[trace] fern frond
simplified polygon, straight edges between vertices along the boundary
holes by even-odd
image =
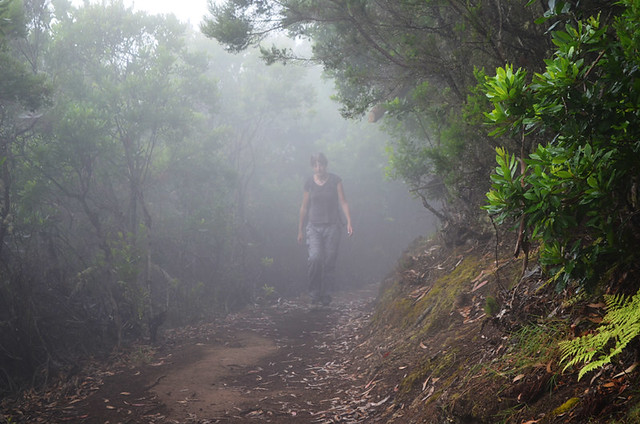
[[[612,295],[608,294],[605,294],[604,296],[606,307],[607,310],[611,310],[620,309],[624,304],[626,300],[626,296],[622,294],[616,294]]]
[[[563,371],[574,365],[584,364],[578,375],[578,379],[582,378],[586,373],[610,363],[612,358],[622,352],[627,345],[640,334],[640,289],[631,299],[623,295],[605,295],[606,313],[603,319],[603,324],[597,328],[595,333],[560,342],[559,346],[562,354],[561,362],[566,362]]]

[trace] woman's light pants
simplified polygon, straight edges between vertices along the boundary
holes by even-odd
[[[340,224],[308,224],[306,229],[308,252],[308,272],[310,287],[310,294],[313,302],[327,302],[331,300],[328,294],[334,287],[335,279],[335,271],[339,245],[340,241]]]

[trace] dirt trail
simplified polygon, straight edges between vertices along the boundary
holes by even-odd
[[[323,308],[312,307],[302,300],[284,301],[271,305],[255,307],[241,313],[230,316],[222,322],[167,332],[162,347],[152,353],[139,352],[145,364],[128,367],[104,378],[103,384],[87,398],[67,409],[59,422],[104,423],[231,423],[258,422],[289,423],[372,422],[365,420],[368,410],[382,403],[367,396],[365,378],[354,371],[353,360],[348,353],[359,344],[358,330],[367,323],[376,291],[372,288],[355,293],[341,294],[331,307]]]

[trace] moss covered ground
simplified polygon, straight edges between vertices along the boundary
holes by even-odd
[[[376,422],[407,423],[638,423],[639,385],[635,364],[637,351],[630,347],[612,364],[578,381],[576,369],[563,370],[557,342],[589,331],[600,322],[603,312],[596,295],[578,296],[569,290],[559,293],[553,289],[537,263],[534,251],[523,271],[522,258],[514,258],[508,250],[509,240],[501,247],[493,241],[467,243],[461,246],[446,247],[434,239],[418,239],[405,253],[381,287],[375,312],[365,332],[365,340],[354,353],[362,358],[359,369],[367,369],[379,396],[392,396],[393,402],[375,418]]]

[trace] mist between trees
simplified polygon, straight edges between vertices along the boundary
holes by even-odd
[[[81,355],[106,353],[135,338],[154,337],[158,324],[179,325],[218,317],[266,296],[297,296],[306,289],[306,251],[296,243],[297,220],[304,179],[310,174],[309,155],[323,150],[330,160],[329,169],[342,177],[354,220],[355,236],[342,242],[338,284],[347,289],[381,280],[410,241],[435,229],[430,213],[410,195],[405,185],[385,178],[387,137],[369,122],[345,121],[330,98],[333,92],[316,67],[265,65],[256,50],[233,55],[172,17],[152,16],[125,8],[121,3],[72,7],[69,2],[1,1],[0,137],[0,393],[14,390],[26,381],[45,383],[49,375]]]
[[[355,236],[342,242],[339,266],[340,286],[352,287],[381,280],[411,239],[433,232],[430,213],[437,217],[444,244],[491,237],[499,224],[516,231],[518,253],[538,242],[540,262],[557,288],[591,289],[598,284],[615,284],[605,276],[636,269],[640,241],[639,196],[638,48],[640,11],[633,0],[513,2],[422,1],[230,0],[210,5],[211,16],[200,29],[210,40],[169,16],[151,16],[125,8],[120,1],[77,8],[65,0],[0,0],[0,390],[15,390],[22,376],[34,376],[37,384],[78,355],[111,350],[134,338],[153,337],[160,321],[173,326],[218,316],[268,296],[295,296],[305,289],[305,251],[295,242],[298,210],[311,152],[324,151],[329,159],[329,170],[342,176],[353,215]],[[389,183],[384,174],[404,183]]]

